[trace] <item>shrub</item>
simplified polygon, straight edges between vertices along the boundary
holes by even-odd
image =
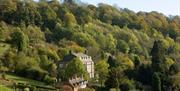
[[[2,75],[3,80],[4,79],[6,79],[6,74],[4,72]]]
[[[126,81],[126,79],[121,83],[120,87],[122,91],[127,91],[136,89],[135,88],[135,87],[133,83],[133,81],[127,79]]]
[[[122,91],[120,89],[112,88],[110,89],[108,90],[110,91]]]
[[[46,76],[44,75],[47,75],[47,72],[41,69],[36,67],[31,67],[33,68],[30,68],[24,71],[28,72],[27,73],[27,75],[26,76],[30,78],[32,78],[38,80],[44,80],[42,79]]]
[[[51,76],[46,75],[43,80],[45,82],[48,84],[53,84],[55,82],[55,78],[49,77]]]

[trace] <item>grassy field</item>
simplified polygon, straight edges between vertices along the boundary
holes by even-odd
[[[6,78],[12,80],[17,83],[24,83],[34,85],[46,86],[46,84],[42,82],[30,79],[22,77],[21,77],[14,75],[10,74],[12,75],[8,74],[7,73]]]
[[[5,85],[0,85],[0,91],[13,91],[13,89],[9,87],[3,86]]]
[[[24,84],[22,83],[27,84],[28,84],[32,86],[36,86],[47,89],[48,88],[54,88],[52,86],[48,85],[43,82],[38,81],[31,79],[26,78],[11,74],[6,74],[5,76],[8,81],[4,80],[1,81],[1,78],[0,81],[0,91],[12,91],[14,90],[10,87],[13,87],[13,83],[19,83]]]

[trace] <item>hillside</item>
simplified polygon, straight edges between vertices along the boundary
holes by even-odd
[[[102,3],[97,6],[82,3],[78,4],[71,0],[64,0],[64,2],[59,2],[56,0],[45,1],[47,0],[41,0],[38,2],[31,0],[0,0],[0,11],[0,74],[4,72],[18,75],[24,77],[44,82],[51,85],[55,82],[57,78],[62,78],[65,82],[68,78],[65,70],[59,69],[59,63],[65,55],[69,54],[69,51],[80,52],[88,51],[88,55],[90,55],[95,63],[95,74],[98,74],[97,78],[92,79],[92,84],[100,84],[97,88],[110,89],[112,88],[121,89],[121,91],[137,90],[142,91],[145,86],[149,86],[156,91],[180,90],[180,86],[178,74],[180,73],[180,16],[166,16],[155,11],[147,13],[148,12],[140,12],[136,13],[128,9],[124,9],[115,7]],[[95,81],[98,79],[98,82]]]

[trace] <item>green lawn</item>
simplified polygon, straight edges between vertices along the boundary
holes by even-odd
[[[44,90],[49,89],[51,90],[48,91],[55,91],[51,89],[55,89],[53,88],[55,87],[45,84],[44,82],[38,81],[35,80],[22,77],[12,74],[7,74],[5,75],[6,79],[7,79],[11,82],[4,82],[4,84],[2,80],[2,84],[0,80],[0,91],[14,91],[12,90],[14,89],[10,88],[11,87],[13,87],[13,83],[22,83],[29,84],[31,86],[35,86],[41,89],[46,89]],[[7,86],[11,86],[9,87]]]
[[[5,86],[4,85],[0,85],[0,91],[13,91],[13,89]]]
[[[45,83],[31,79],[26,78],[22,77],[21,77],[14,75],[7,74],[6,77],[8,79],[12,80],[17,83],[24,83],[32,85],[38,85],[43,86],[47,86]]]

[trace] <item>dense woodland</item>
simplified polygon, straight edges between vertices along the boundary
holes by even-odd
[[[79,74],[81,73],[86,74],[78,60],[76,60],[68,64],[69,68],[62,70],[58,68],[58,62],[63,59],[64,56],[68,54],[70,50],[77,52],[83,52],[88,49],[88,55],[92,56],[93,60],[95,63],[95,70],[96,76],[94,79],[90,79],[89,83],[93,85],[98,84],[99,88],[106,89],[99,91],[103,91],[114,88],[123,91],[135,90],[142,91],[146,87],[151,86],[154,91],[180,91],[180,16],[166,16],[161,13],[155,12],[137,12],[137,13],[125,8],[124,9],[100,3],[98,6],[91,5],[76,1],[70,0],[59,1],[55,0],[50,1],[46,0],[41,0],[38,2],[31,0],[0,0],[0,70],[1,72],[17,74],[17,75],[45,82],[49,84],[53,84],[56,78],[60,77],[64,80],[67,80],[73,72]],[[78,70],[71,70],[73,66]]]

